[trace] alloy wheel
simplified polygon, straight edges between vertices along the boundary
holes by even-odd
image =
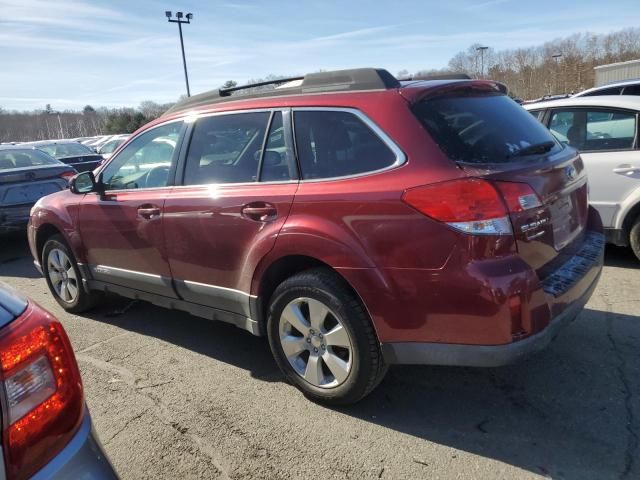
[[[54,248],[49,251],[47,262],[47,270],[50,281],[58,297],[67,303],[72,303],[77,299],[79,291],[79,284],[77,276],[71,260],[67,254],[62,249]]]
[[[294,300],[287,304],[281,315],[279,325],[279,333],[280,345],[289,363],[296,373],[312,385],[322,388],[334,388],[345,382],[352,368],[353,362],[353,344],[349,334],[339,316],[323,303],[312,298],[302,297]]]

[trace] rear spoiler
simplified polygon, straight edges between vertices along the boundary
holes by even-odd
[[[508,94],[507,86],[499,82],[487,80],[454,80],[449,82],[444,81],[435,86],[423,88],[406,88],[400,89],[400,93],[411,103],[418,102],[430,98],[446,95],[458,91],[471,90],[480,92]]]

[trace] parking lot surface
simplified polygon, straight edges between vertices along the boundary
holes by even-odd
[[[585,311],[545,351],[517,365],[493,369],[433,367],[394,367],[374,394],[353,407],[330,409],[311,403],[284,381],[271,356],[266,342],[234,327],[112,296],[97,310],[80,316],[68,314],[56,304],[33,265],[25,240],[19,236],[0,239],[0,278],[37,301],[61,319],[73,343],[83,376],[86,397],[99,437],[122,479],[155,478],[277,479],[340,478],[366,479],[476,478],[640,479],[640,265],[627,249],[608,249],[603,277]]]

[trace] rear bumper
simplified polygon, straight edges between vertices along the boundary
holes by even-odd
[[[20,204],[22,205],[7,207],[0,207],[0,233],[6,233],[14,231],[24,230],[28,223],[30,215],[30,210],[33,204]]]
[[[61,452],[36,474],[32,478],[36,480],[53,479],[88,478],[95,479],[117,479],[118,477],[107,457],[93,429],[91,419],[88,410],[85,410],[85,416],[78,431],[71,441]]]
[[[601,274],[602,259],[599,261],[597,273],[588,286],[578,298],[565,308],[541,331],[522,340],[507,344],[499,345],[476,345],[433,343],[401,342],[386,343],[382,345],[382,350],[385,361],[390,364],[418,364],[483,367],[496,367],[513,363],[545,348],[557,335],[561,329],[572,322],[582,310],[588,301],[596,287]]]

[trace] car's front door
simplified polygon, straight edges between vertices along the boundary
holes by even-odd
[[[89,193],[81,200],[78,224],[90,270],[94,279],[143,291],[172,297],[176,296],[171,281],[171,275],[164,248],[164,233],[162,227],[162,211],[166,197],[170,190],[175,171],[179,148],[185,127],[181,120],[149,129],[135,138],[101,170],[99,176],[105,188],[104,194]]]
[[[589,202],[600,212],[605,228],[613,228],[617,212],[625,198],[640,187],[640,151],[637,144],[637,112],[599,107],[584,107],[582,108],[558,108],[551,110],[549,117],[549,128],[558,138],[579,150],[589,177]]]
[[[276,110],[233,113],[201,117],[194,125],[182,175],[182,185],[174,187],[166,198],[164,213],[164,228],[169,262],[176,289],[181,297],[188,301],[228,311],[250,317],[249,304],[252,275],[257,263],[273,248],[276,238],[288,215],[298,183],[289,125],[289,111]]]

